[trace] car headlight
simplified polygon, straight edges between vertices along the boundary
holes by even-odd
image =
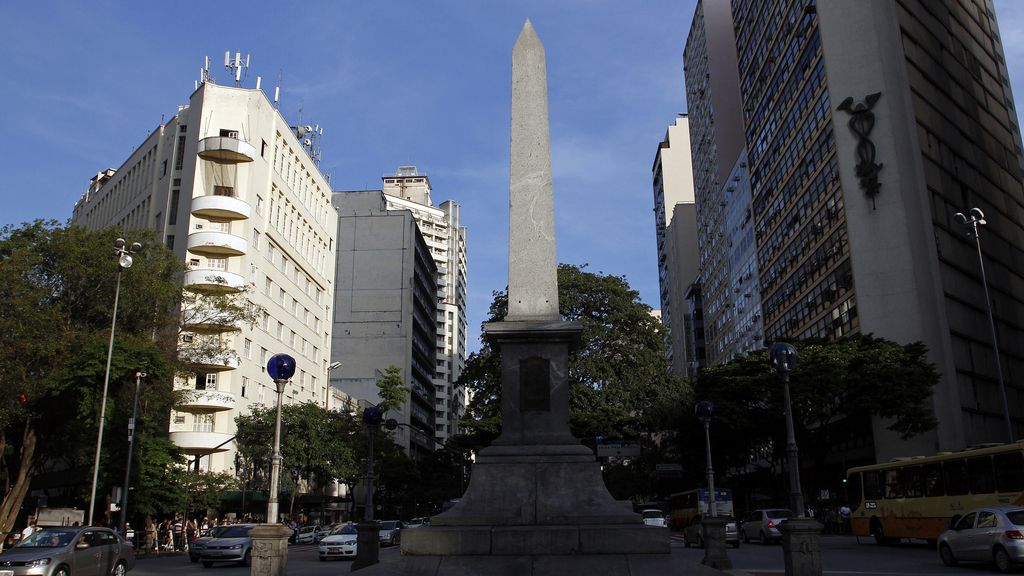
[[[243,545],[241,544],[236,544],[229,547],[231,549],[239,549],[243,548]]]
[[[51,560],[50,558],[45,558],[29,561],[24,564],[27,567],[35,567],[46,566],[50,564]]]

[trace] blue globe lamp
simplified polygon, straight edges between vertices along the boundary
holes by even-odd
[[[280,442],[282,411],[282,398],[285,386],[294,374],[296,369],[295,359],[289,355],[281,353],[273,355],[269,360],[267,366],[267,371],[276,384],[277,392],[277,407],[271,473],[267,512],[267,522],[273,524],[277,523],[279,507],[278,500],[278,487],[281,462]]]
[[[296,363],[294,358],[287,354],[274,354],[269,360],[267,366],[267,370],[271,377],[275,382],[282,380],[287,381],[293,376],[296,370]]]

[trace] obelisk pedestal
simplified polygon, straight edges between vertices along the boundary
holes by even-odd
[[[432,518],[430,527],[403,532],[402,553],[410,555],[499,555],[516,556],[669,553],[669,536],[665,528],[645,526],[628,502],[616,501],[607,490],[594,454],[571,434],[569,424],[568,358],[571,348],[579,344],[581,324],[563,321],[559,313],[544,49],[531,24],[527,20],[513,50],[508,313],[505,320],[484,325],[485,336],[501,356],[502,402],[502,431],[498,439],[478,454],[467,491],[453,509]]]

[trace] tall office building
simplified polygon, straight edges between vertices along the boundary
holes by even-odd
[[[238,293],[264,309],[256,326],[227,326],[215,321],[188,325],[182,339],[214,338],[223,342],[237,357],[199,359],[191,376],[177,378],[176,387],[193,391],[172,414],[169,437],[202,468],[215,471],[234,469],[235,417],[256,403],[272,406],[276,404],[276,387],[264,370],[269,356],[284,352],[296,358],[297,371],[284,393],[285,403],[316,402],[326,407],[332,400],[328,384],[328,364],[331,330],[336,214],[330,204],[330,185],[315,163],[316,137],[300,126],[301,139],[261,90],[215,84],[205,76],[186,105],[145,139],[118,169],[99,172],[75,206],[71,224],[95,228],[114,226],[154,229],[185,264],[184,285],[199,292]]]
[[[387,414],[406,426],[393,430],[392,437],[411,457],[418,458],[434,450],[435,407],[435,344],[437,329],[437,270],[428,245],[411,210],[394,208],[381,191],[334,192],[332,202],[338,214],[337,272],[331,359],[342,364],[332,375],[331,383],[353,398],[375,404],[381,399],[376,384],[390,366],[398,367],[409,394],[402,405]]]
[[[686,334],[687,314],[684,296],[687,287],[695,281],[698,272],[696,223],[688,119],[681,116],[668,128],[664,140],[659,144],[652,170],[656,239],[658,256],[661,320],[668,329],[669,340],[665,345],[673,372],[687,377],[687,367],[697,360],[687,354]]]
[[[923,0],[733,1],[732,6],[765,333],[767,341],[868,333],[900,342],[924,341],[941,376],[930,403],[939,423],[936,432],[900,442],[881,419],[865,424],[871,436],[854,457],[869,460],[958,449],[975,443],[1008,440],[1003,393],[1018,437],[1024,400],[1021,388],[1024,294],[1019,290],[1024,227],[1021,141],[991,0],[940,2]],[[974,242],[953,216],[974,207],[984,210],[987,221],[980,233],[1004,373],[1001,387]],[[735,72],[710,66],[710,78]]]
[[[434,391],[435,439],[441,445],[450,437],[458,433],[458,422],[465,413],[469,395],[464,387],[457,384],[466,361],[468,336],[467,303],[467,266],[466,229],[461,223],[461,206],[450,199],[434,207],[431,196],[432,190],[429,178],[418,172],[415,166],[400,166],[394,175],[384,175],[383,189],[389,210],[410,210],[437,266],[437,302]]]
[[[726,362],[737,355],[763,346],[757,266],[753,256],[753,229],[750,191],[744,143],[735,39],[729,0],[703,0],[698,3],[684,51],[684,68],[692,143],[699,250],[700,290],[702,310],[705,358],[700,360],[710,365]]]

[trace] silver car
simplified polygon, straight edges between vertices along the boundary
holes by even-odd
[[[207,543],[200,553],[200,560],[205,568],[211,568],[215,562],[235,562],[247,566],[251,565],[251,557],[252,539],[248,532],[256,525],[248,524],[241,524],[237,525],[229,525],[213,539]]]
[[[0,576],[66,576],[84,574],[123,576],[134,567],[135,557],[132,545],[110,529],[98,527],[60,527],[37,530],[13,547],[0,554]]]
[[[216,526],[210,530],[208,535],[196,539],[189,543],[188,548],[189,557],[191,562],[194,563],[198,562],[202,551],[208,543],[215,539],[219,534],[227,528],[227,526]]]
[[[401,521],[395,520],[385,520],[380,523],[379,534],[379,541],[381,546],[387,545],[390,546],[398,545],[400,542],[400,532],[403,525]]]
[[[683,530],[684,543],[687,548],[693,545],[702,548],[704,547],[702,515],[698,514],[691,521]],[[734,548],[738,548],[740,544],[736,520],[730,516],[726,516],[725,535],[725,542]]]
[[[1006,573],[1012,572],[1019,563],[1024,563],[1024,506],[1016,505],[998,505],[972,509],[959,518],[952,524],[952,528],[940,535],[938,542],[938,552],[943,563],[948,566],[955,566],[961,561],[993,562],[1000,571]]]
[[[792,516],[791,510],[776,508],[774,509],[760,509],[752,511],[743,517],[739,529],[741,541],[748,544],[752,539],[756,539],[763,544],[767,544],[771,542],[781,542],[782,534],[778,529],[780,524]]]

